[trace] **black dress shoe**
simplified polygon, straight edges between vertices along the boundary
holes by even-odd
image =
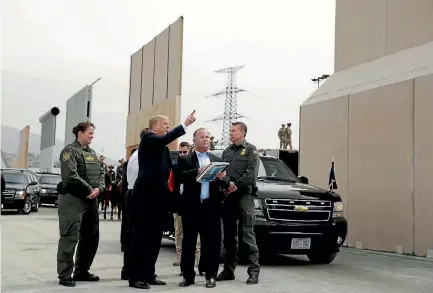
[[[131,281],[130,279],[129,283],[129,287],[131,287],[139,289],[150,289],[150,287],[148,283],[143,281]]]
[[[246,284],[252,285],[253,284],[258,284],[259,281],[258,276],[259,275],[252,274],[250,275],[249,276],[249,277],[246,282]]]
[[[209,278],[211,279],[207,279],[206,282],[206,288],[214,288],[216,285],[215,279],[213,278]]]
[[[166,282],[163,281],[158,279],[155,277],[154,279],[148,282],[150,285],[166,285]]]
[[[75,281],[71,278],[64,278],[66,279],[61,279],[59,280],[59,284],[66,287],[75,287],[76,285]]]
[[[73,276],[74,281],[91,281],[89,282],[95,281],[99,281],[100,279],[99,277],[95,275],[88,272],[75,272]]]
[[[234,274],[223,271],[216,277],[216,281],[220,281],[235,280],[235,276]]]
[[[188,280],[184,278],[183,279],[179,284],[179,287],[187,287],[196,283],[195,282],[194,280]]]

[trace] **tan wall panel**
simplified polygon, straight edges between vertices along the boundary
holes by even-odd
[[[153,95],[154,73],[154,65],[155,43],[155,39],[144,46],[142,52],[143,64],[142,69],[141,100],[141,109],[146,109],[152,107]]]
[[[429,75],[415,80],[415,121],[414,125],[415,133],[415,168],[414,172],[415,186],[415,253],[421,256],[425,256],[428,248],[433,250],[433,230],[432,226],[433,220],[433,215],[432,211],[433,203],[433,182],[432,178],[433,170],[433,114],[433,75]]]
[[[390,54],[426,43],[433,40],[433,0],[387,0],[387,13],[386,17],[387,23],[386,44],[386,55]]]
[[[337,192],[342,196],[345,209],[345,216],[349,218],[348,211],[350,208],[350,199],[347,198],[347,158],[348,130],[348,97],[344,96],[328,101],[309,105],[301,107],[300,122],[300,174],[308,177],[311,184],[327,189],[329,174],[333,156],[335,159],[335,169],[338,188]]]
[[[140,108],[141,83],[142,61],[142,48],[135,53],[131,57],[131,66],[130,87],[130,91],[129,110],[129,114],[135,114],[139,112]]]
[[[170,33],[168,67],[168,78],[167,99],[175,99],[177,95],[181,94],[182,68],[183,39],[183,16],[170,26]]]
[[[404,254],[413,252],[414,243],[413,238],[414,223],[413,202],[413,80],[399,83],[355,94],[349,97],[349,176],[348,193],[350,197],[349,246],[355,246],[357,241],[361,241],[365,249],[388,251],[396,251],[396,246],[402,246]]]
[[[351,0],[336,0],[336,6],[335,29],[335,47],[334,70],[335,72],[366,62],[376,59],[385,55],[386,50],[385,46],[386,32],[386,0],[371,0],[367,1]]]
[[[136,144],[136,140],[135,136],[137,123],[137,114],[132,114],[127,117],[126,142],[126,146],[130,146]]]
[[[16,168],[24,168],[24,169],[28,168],[28,151],[29,147],[30,129],[30,125],[25,126],[20,132],[19,140],[19,144],[16,159],[15,157],[14,166]]]
[[[126,156],[128,157],[128,148],[135,145],[139,144],[141,130],[148,126],[148,122],[152,116],[161,114],[169,117],[171,126],[174,127],[180,124],[180,109],[181,97],[179,94],[175,99],[165,100],[159,103],[154,105],[149,109],[144,109],[136,115],[132,115],[128,116],[127,123],[127,142],[126,146],[127,148],[127,152]],[[168,146],[171,149],[177,149],[177,140]]]
[[[159,103],[161,101],[166,100],[167,96],[167,87],[168,63],[169,41],[169,27],[161,33],[156,37],[155,60],[154,85],[153,104]]]

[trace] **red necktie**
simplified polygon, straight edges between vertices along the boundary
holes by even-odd
[[[174,190],[175,185],[174,182],[174,175],[172,169],[170,171],[168,182],[168,187],[171,192],[175,191]]]

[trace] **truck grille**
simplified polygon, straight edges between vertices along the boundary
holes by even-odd
[[[5,190],[3,193],[4,197],[7,198],[13,198],[15,194],[15,190]]]
[[[280,199],[266,199],[265,202],[267,206],[267,213],[270,220],[283,221],[315,222],[324,222],[329,220],[332,210],[332,206],[330,201],[316,200]]]

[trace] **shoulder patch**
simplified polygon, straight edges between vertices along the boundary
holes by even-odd
[[[70,158],[70,153],[66,151],[65,151],[62,156],[62,160],[64,161],[68,161]]]

